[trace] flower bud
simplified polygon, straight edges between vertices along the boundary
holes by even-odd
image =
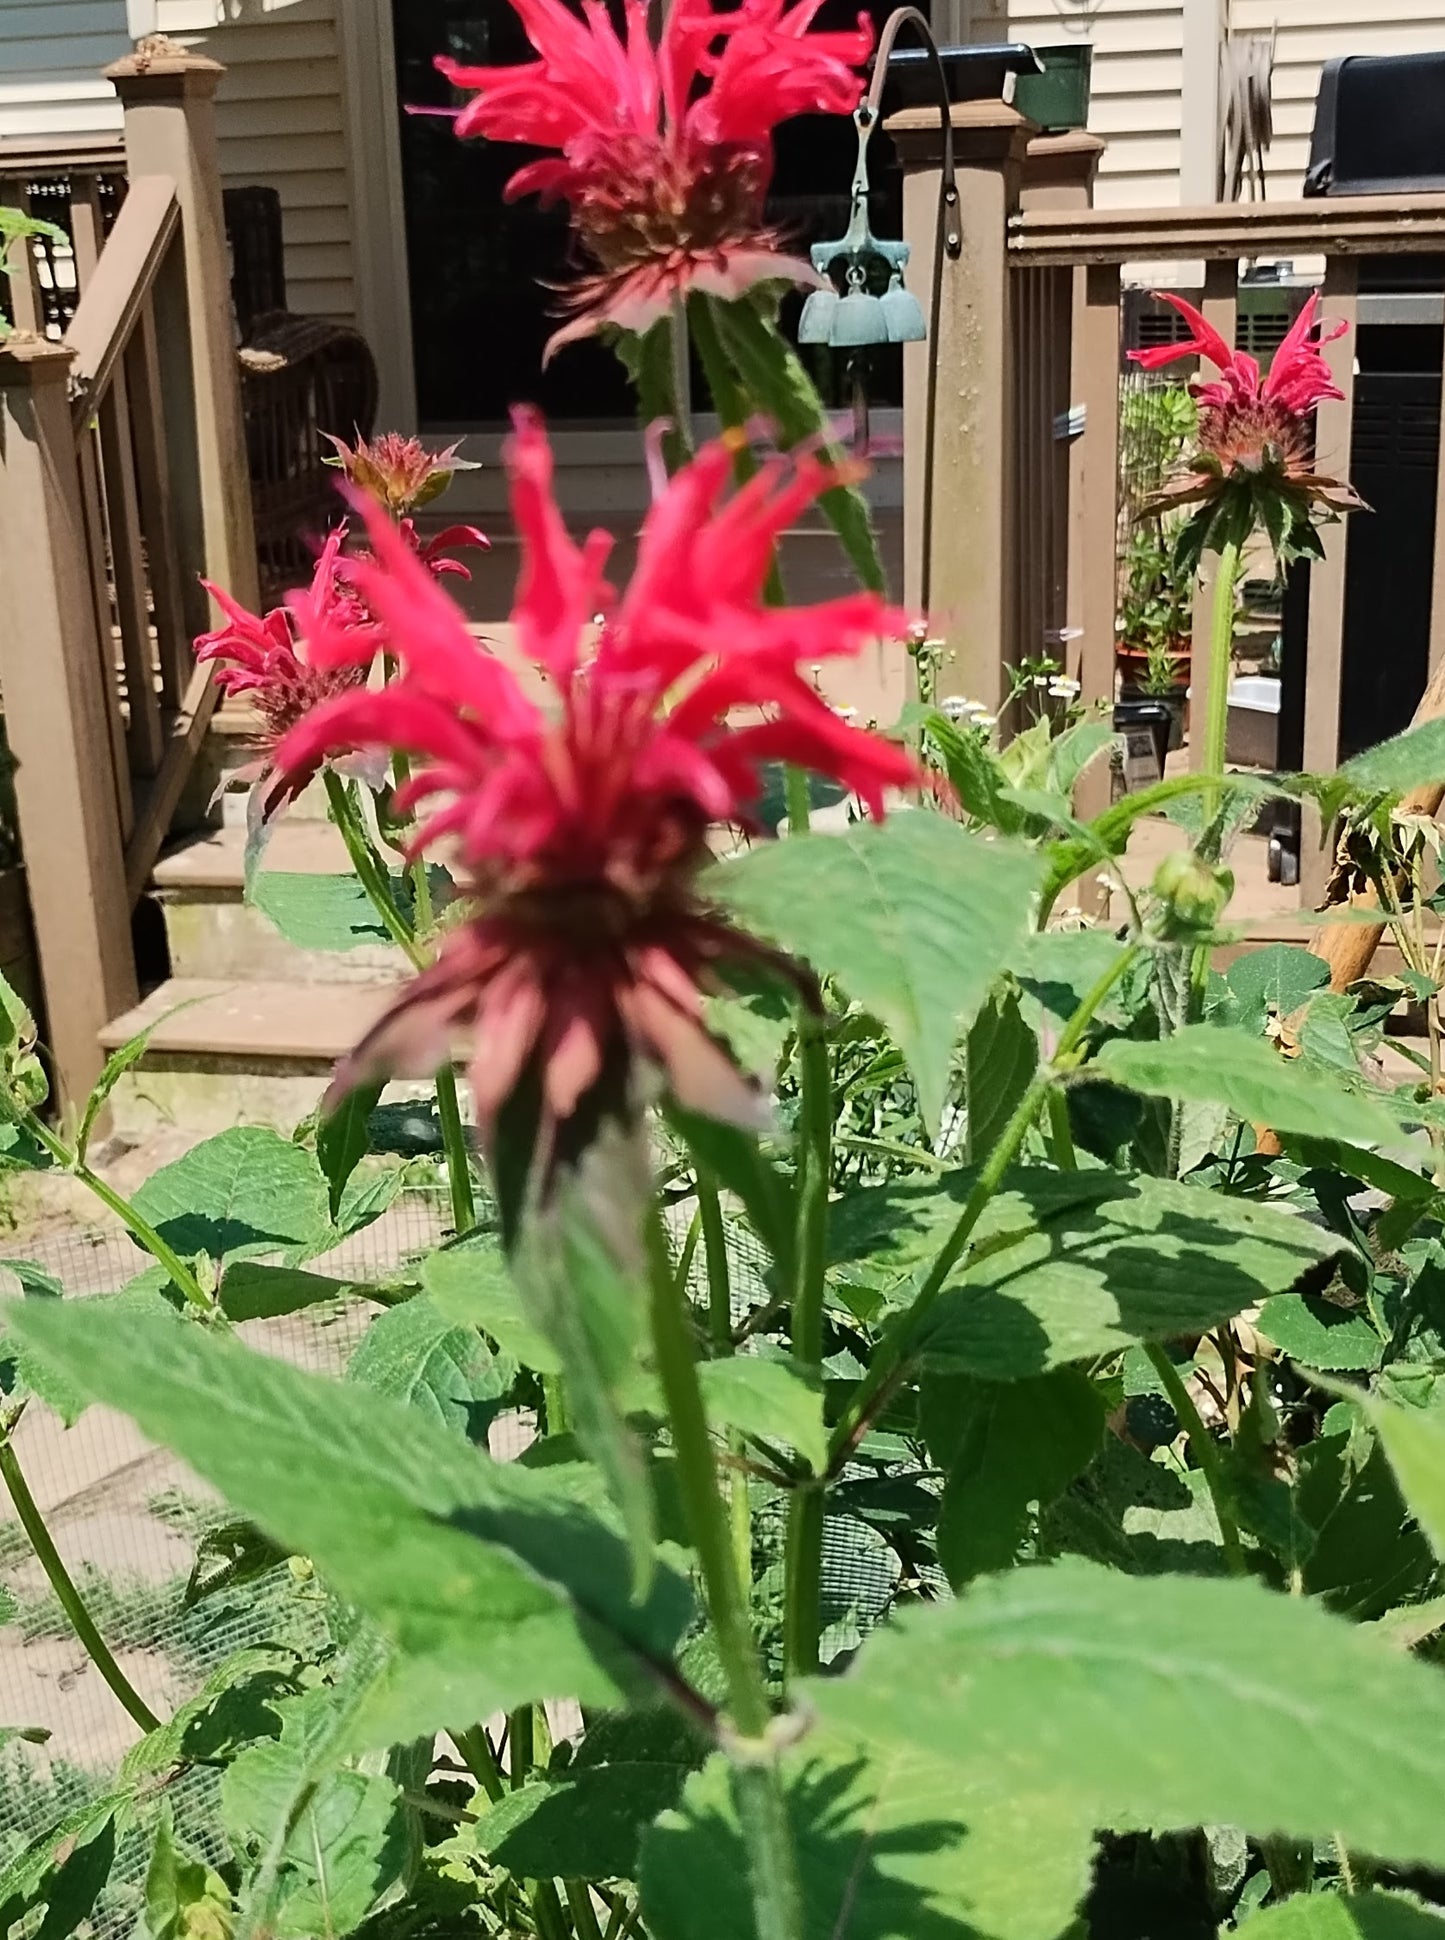
[[[1171,853],[1160,862],[1150,887],[1160,907],[1158,914],[1159,935],[1169,940],[1212,928],[1226,908],[1235,888],[1231,870],[1210,864],[1191,851],[1183,850]]]

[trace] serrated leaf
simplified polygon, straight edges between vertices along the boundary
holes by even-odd
[[[1043,1940],[1060,1935],[1088,1886],[1092,1844],[1091,1830],[1037,1798],[1012,1801],[1000,1811],[981,1786],[960,1787],[956,1769],[900,1745],[870,1756],[843,1737],[815,1729],[783,1765],[786,1802],[794,1836],[804,1911],[803,1940]],[[643,1838],[641,1890],[648,1932],[661,1940],[756,1940],[749,1884],[750,1871],[726,1760],[718,1756],[688,1781],[677,1809],[665,1812]]]
[[[329,1212],[333,1221],[337,1220],[345,1189],[357,1166],[370,1149],[368,1130],[369,1119],[380,1099],[385,1083],[379,1082],[369,1085],[359,1085],[348,1091],[337,1107],[318,1121],[316,1143],[317,1159],[328,1186]]]
[[[335,1592],[371,1616],[394,1646],[394,1656],[357,1727],[358,1743],[390,1743],[563,1692],[598,1706],[653,1688],[653,1663],[666,1657],[690,1617],[687,1587],[664,1565],[646,1602],[632,1602],[630,1556],[619,1533],[579,1500],[566,1469],[538,1471],[492,1460],[400,1404],[352,1385],[313,1376],[174,1318],[107,1314],[104,1302],[45,1304],[46,1315],[11,1309],[16,1331],[46,1353],[88,1396],[129,1413],[152,1439],[168,1446],[278,1542],[312,1558]]]
[[[1398,1122],[1376,1095],[1349,1090],[1278,1054],[1266,1043],[1236,1030],[1208,1025],[1191,1025],[1158,1042],[1115,1040],[1104,1045],[1089,1067],[1090,1072],[1136,1091],[1190,1103],[1217,1101],[1246,1122],[1310,1136],[1338,1139],[1348,1144],[1368,1145],[1400,1141]]]
[[[218,1259],[296,1247],[306,1249],[321,1245],[330,1234],[326,1184],[313,1155],[268,1129],[241,1125],[211,1138],[151,1175],[132,1197],[134,1207],[184,1259],[200,1253]]]
[[[1130,1577],[1071,1560],[980,1581],[957,1603],[910,1608],[866,1641],[849,1676],[808,1684],[808,1697],[825,1723],[883,1753],[911,1750],[948,1764],[962,1785],[991,1786],[998,1803],[1046,1800],[1098,1827],[1163,1829],[1232,1823],[1255,1837],[1333,1838],[1382,1860],[1439,1865],[1445,1856],[1445,1678],[1303,1599],[1274,1594],[1243,1580]],[[1238,1704],[1239,1678],[1247,1665],[1250,1701]]]
[[[731,1427],[769,1442],[781,1443],[798,1451],[817,1474],[826,1468],[827,1446],[821,1390],[791,1362],[754,1354],[732,1356],[702,1363],[698,1370],[708,1415],[715,1424]]]
[[[464,1439],[484,1444],[486,1432],[516,1378],[516,1363],[493,1353],[476,1329],[451,1322],[428,1297],[421,1295],[376,1316],[350,1360],[346,1377],[402,1402]]]
[[[337,952],[386,944],[390,940],[365,889],[353,873],[332,875],[264,870],[255,876],[248,898],[287,940],[301,949]]]
[[[164,1803],[160,1813],[145,1881],[142,1916],[137,1940],[226,1940],[230,1932],[231,1894],[219,1876],[176,1845],[169,1802]]]
[[[857,824],[840,834],[814,834],[758,848],[709,872],[707,887],[749,927],[761,930],[822,973],[836,977],[848,995],[874,1013],[893,1035],[914,1077],[926,1126],[936,1131],[946,1095],[950,1052],[1028,928],[1039,863],[1027,849],[978,837],[946,817],[921,810],[896,814],[883,824]]]
[[[563,1865],[568,1877],[590,1880],[636,1877],[639,1843],[645,1828],[664,1810],[675,1805],[690,1768],[685,1763],[611,1762],[527,1784],[484,1811],[473,1834],[480,1849],[496,1864],[523,1878],[549,1877]]]
[[[1038,1041],[1032,1029],[1024,1022],[1016,989],[997,985],[972,1023],[965,1041],[964,1094],[966,1113],[966,1150],[969,1163],[983,1164],[1036,1073],[1039,1059]]]
[[[1254,1324],[1260,1334],[1300,1364],[1329,1371],[1350,1370],[1372,1370],[1380,1365],[1385,1345],[1364,1311],[1346,1310],[1319,1296],[1290,1292],[1267,1300]]]
[[[548,1376],[560,1372],[561,1362],[557,1352],[525,1308],[498,1242],[489,1236],[458,1243],[428,1256],[420,1265],[422,1283],[440,1313],[455,1324],[477,1327],[525,1367]]]
[[[1258,950],[1245,952],[1226,971],[1225,980],[1238,1008],[1237,1022],[1241,1028],[1255,1034],[1262,1032],[1270,1010],[1283,1017],[1293,1014],[1312,992],[1329,982],[1329,966],[1321,957],[1297,945],[1275,944]]]
[[[972,1262],[956,1274],[920,1330],[917,1347],[932,1366],[1006,1382],[1123,1349],[1135,1341],[1195,1335],[1287,1288],[1340,1249],[1342,1243],[1287,1212],[1168,1180],[1088,1174],[1101,1187],[1095,1201],[1067,1205],[1036,1230],[1003,1231],[991,1244],[981,1239]]]
[[[379,1897],[398,1879],[407,1854],[407,1837],[397,1789],[389,1778],[339,1768],[355,1718],[363,1705],[374,1675],[375,1656],[365,1654],[357,1673],[338,1688],[319,1687],[273,1706],[282,1721],[281,1736],[245,1748],[223,1771],[220,1794],[221,1814],[229,1839],[258,1867],[246,1908],[245,1930],[260,1929],[293,1940],[312,1940],[315,1935],[343,1936],[359,1925]]]
[[[939,1561],[955,1590],[979,1574],[1011,1566],[1027,1533],[1031,1505],[1046,1509],[1086,1467],[1100,1447],[1105,1417],[1104,1405],[1085,1374],[1068,1366],[1017,1384],[969,1383],[965,1393],[952,1383],[953,1399],[963,1414],[962,1430],[949,1462],[936,1541]]]
[[[17,1403],[32,1395],[55,1413],[67,1427],[72,1426],[84,1410],[84,1400],[69,1382],[8,1330],[5,1317],[10,1310],[8,1303],[0,1304],[0,1401]],[[63,1288],[58,1278],[31,1262],[7,1259],[0,1262],[0,1269],[14,1277],[27,1299],[57,1300],[63,1297]]]
[[[1445,1918],[1438,1909],[1401,1894],[1376,1891],[1351,1895],[1315,1891],[1294,1896],[1255,1915],[1237,1929],[1250,1940],[1445,1940]]]
[[[39,1929],[50,1940],[66,1940],[88,1916],[108,1878],[115,1851],[117,1819],[129,1814],[130,1793],[115,1790],[79,1805],[31,1841],[0,1869],[0,1933],[8,1933],[21,1919],[43,1905],[47,1912]]]
[[[1364,1623],[1383,1614],[1392,1605],[1424,1593],[1435,1572],[1429,1545],[1411,1517],[1380,1441],[1360,1425],[1351,1433],[1348,1412],[1345,1432],[1323,1433],[1299,1452],[1293,1505],[1305,1525],[1314,1532],[1314,1541],[1303,1561],[1302,1588],[1340,1614]]]
[[[1086,996],[1118,960],[1122,949],[1115,935],[1104,929],[1038,931],[1025,936],[1010,966],[1023,994],[1024,1017],[1037,1028],[1049,1025],[1056,1032],[1068,1023]],[[1099,1015],[1106,1018],[1110,1011],[1107,1002]]]

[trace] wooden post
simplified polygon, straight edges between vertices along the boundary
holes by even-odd
[[[1344,634],[1348,518],[1320,529],[1326,555],[1310,566],[1308,652],[1306,672],[1303,752],[1306,771],[1328,772],[1338,765]],[[1343,318],[1351,328],[1323,349],[1342,399],[1321,402],[1316,415],[1316,446],[1322,471],[1347,479],[1349,475],[1352,436],[1358,269],[1355,257],[1328,257],[1323,284],[1324,310],[1332,318]],[[1319,902],[1332,866],[1332,856],[1322,846],[1318,812],[1308,803],[1302,811],[1300,888],[1302,905],[1310,908]]]
[[[225,69],[154,35],[106,71],[123,104],[128,171],[132,176],[161,175],[173,178],[182,216],[183,289],[174,256],[156,289],[157,333],[162,363],[161,377],[172,481],[175,534],[188,589],[200,570],[250,607],[258,602],[259,589],[214,115],[214,96]],[[189,594],[188,618],[196,631],[208,624],[205,603]],[[189,364],[178,352],[186,337],[190,348]]]
[[[17,763],[14,785],[46,1002],[46,1027],[62,1103],[73,1109],[83,1102],[101,1068],[100,1029],[138,999],[113,760],[98,670],[108,643],[98,637],[67,379],[73,353],[59,344],[17,334],[0,347],[0,527],[7,541],[0,551],[0,606],[25,622],[0,629],[0,673],[9,742]]]
[[[1002,101],[974,101],[952,107],[962,247],[959,258],[945,261],[939,340],[904,347],[904,497],[905,599],[920,600],[923,548],[925,417],[928,357],[937,357],[937,416],[933,489],[931,607],[952,649],[939,678],[942,692],[962,692],[998,711],[1008,691],[1007,669],[1014,643],[1015,586],[1012,550],[1016,409],[1007,224],[1018,206],[1023,157],[1034,125]],[[937,108],[905,110],[887,123],[904,171],[904,231],[913,249],[908,278],[923,302],[931,288],[943,139]]]

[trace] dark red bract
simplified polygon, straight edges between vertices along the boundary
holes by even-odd
[[[551,450],[535,416],[519,411],[506,456],[523,561],[513,618],[515,661],[474,638],[454,605],[377,509],[366,514],[374,556],[355,567],[358,586],[402,672],[385,691],[348,691],[299,723],[280,749],[282,766],[305,770],[337,748],[403,748],[418,765],[399,803],[421,811],[415,849],[445,845],[477,895],[478,915],[446,938],[436,965],[418,977],[338,1074],[338,1090],[379,1074],[430,1075],[464,1038],[483,1130],[529,1070],[539,1078],[545,1122],[555,1129],[602,1087],[631,1104],[635,1066],[655,1067],[685,1106],[741,1123],[758,1119],[756,1091],[703,1025],[704,996],[731,963],[778,958],[708,907],[697,885],[715,826],[750,822],[770,763],[788,762],[832,777],[881,815],[886,790],[911,783],[915,766],[901,747],[847,725],[815,692],[798,668],[907,630],[907,619],[864,592],[803,608],[765,606],[762,593],[777,538],[840,474],[812,455],[767,461],[748,485],[728,496],[736,440],[714,442],[667,484],[642,525],[635,573],[619,598],[602,576],[610,538],[595,532],[579,547],[567,534],[553,495]],[[344,659],[349,644],[343,628],[316,640],[313,659]]]

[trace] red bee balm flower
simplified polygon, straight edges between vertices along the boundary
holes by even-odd
[[[448,842],[471,877],[480,906],[338,1071],[331,1096],[379,1075],[430,1075],[468,1038],[477,1113],[485,1133],[523,1078],[539,1080],[546,1149],[587,1136],[566,1122],[635,1106],[634,1064],[657,1068],[683,1106],[750,1125],[759,1121],[758,1093],[704,1026],[704,992],[719,987],[729,964],[782,962],[708,906],[698,884],[715,824],[747,823],[762,791],[761,765],[782,760],[834,777],[881,815],[885,790],[914,780],[914,766],[902,748],[845,724],[798,672],[800,666],[906,630],[906,619],[863,592],[807,608],[765,607],[761,597],[776,539],[840,474],[814,456],[768,461],[745,487],[725,497],[736,439],[714,442],[665,486],[643,524],[633,580],[619,599],[602,577],[609,535],[571,542],[552,494],[552,456],[537,418],[520,410],[505,454],[523,560],[513,619],[518,647],[534,670],[514,669],[470,634],[456,608],[374,507],[366,515],[375,557],[356,566],[358,584],[403,671],[383,692],[348,692],[305,718],[284,741],[281,764],[303,772],[336,748],[385,744],[421,761],[401,799],[424,808],[414,848]]]
[[[862,93],[856,69],[872,48],[872,32],[863,15],[855,31],[808,32],[821,0],[745,0],[732,12],[714,12],[709,0],[675,0],[655,47],[649,38],[646,0],[624,0],[626,35],[620,39],[601,0],[585,0],[582,20],[558,0],[512,0],[539,61],[512,67],[468,67],[441,56],[436,66],[456,87],[479,91],[457,120],[458,133],[561,150],[518,171],[507,186],[509,200],[530,192],[569,203],[577,233],[598,268],[571,293],[577,317],[553,338],[549,351],[606,323],[641,334],[667,314],[675,297],[692,290],[730,300],[768,279],[818,284],[810,264],[779,252],[779,238],[763,224],[763,208],[772,168],[772,130],[783,120],[807,112],[852,113]]]
[[[290,595],[288,603],[261,616],[248,612],[223,590],[207,581],[202,583],[226,616],[225,624],[195,640],[196,659],[219,662],[215,680],[226,696],[246,695],[260,719],[254,742],[257,758],[238,778],[260,784],[253,801],[253,819],[265,822],[302,791],[320,767],[320,761],[279,772],[275,764],[276,748],[285,733],[320,704],[362,684],[381,639],[380,631],[350,583],[351,563],[341,557],[346,531],[344,525],[330,535],[319,557],[309,589]],[[346,662],[321,667],[297,649],[302,640],[322,635],[346,638],[351,648]]]
[[[1195,307],[1172,293],[1157,293],[1186,319],[1192,333],[1185,341],[1128,352],[1132,361],[1151,371],[1188,356],[1202,355],[1221,372],[1217,379],[1190,386],[1199,407],[1198,443],[1179,476],[1143,504],[1146,512],[1166,511],[1190,505],[1202,507],[1183,534],[1183,563],[1194,565],[1205,545],[1240,543],[1259,525],[1267,531],[1278,553],[1285,558],[1320,551],[1313,518],[1361,508],[1363,503],[1350,485],[1314,471],[1309,416],[1322,400],[1343,398],[1321,349],[1346,331],[1343,321],[1315,340],[1319,293],[1313,293],[1278,348],[1266,377],[1252,355],[1232,349]]]

